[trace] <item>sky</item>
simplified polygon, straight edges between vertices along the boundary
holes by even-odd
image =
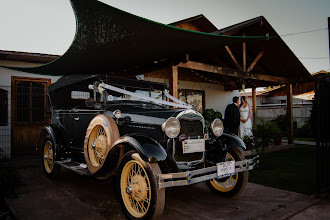
[[[329,58],[329,44],[328,17],[330,17],[330,0],[207,0],[100,0],[105,3],[125,11],[157,22],[167,24],[201,14],[211,21],[219,29],[263,15],[311,74],[323,70],[330,71]],[[66,52],[74,38],[76,24],[74,14],[69,0],[0,0],[0,50],[31,52],[61,55]]]

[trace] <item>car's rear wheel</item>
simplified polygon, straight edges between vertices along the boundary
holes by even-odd
[[[232,176],[226,178],[209,180],[210,181],[206,181],[207,186],[214,192],[226,197],[233,197],[238,195],[242,192],[243,192],[245,188],[248,181],[248,171],[244,171],[244,172],[237,173]],[[245,159],[243,154],[242,153],[239,149],[235,147],[231,147],[227,153],[225,161],[241,161]]]
[[[97,172],[102,166],[113,142],[119,138],[119,133],[118,128],[116,124],[113,119],[105,115],[99,115],[94,117],[90,123],[87,129],[84,144],[84,154],[86,163],[88,168],[91,173]]]
[[[47,177],[53,177],[53,176],[55,172],[58,168],[58,165],[55,164],[55,147],[51,138],[48,134],[43,140],[42,145],[43,146],[42,153],[42,159],[43,169]]]
[[[157,174],[162,174],[157,163],[148,163],[142,160],[137,153],[129,152],[124,157],[117,172],[116,189],[122,208],[126,216],[130,219],[148,219],[155,218],[161,215],[163,211],[165,202],[165,189],[158,189]]]

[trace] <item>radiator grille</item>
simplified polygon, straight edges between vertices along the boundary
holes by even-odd
[[[181,127],[180,134],[178,135],[180,135],[184,134],[187,138],[190,137],[195,137],[199,136],[203,137],[204,136],[203,131],[203,123],[199,120],[191,120],[193,121],[183,119],[179,119]],[[188,162],[192,161],[201,160],[203,159],[203,154],[202,152],[194,153],[183,154],[183,149],[182,142],[177,139],[175,141],[175,161],[180,162]]]

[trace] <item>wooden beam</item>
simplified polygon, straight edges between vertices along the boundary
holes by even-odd
[[[246,42],[243,42],[243,71],[246,72]],[[243,37],[245,37],[245,31],[243,34]]]
[[[241,78],[247,78],[257,80],[273,82],[280,83],[290,83],[291,81],[290,79],[283,77],[274,76],[261,74],[251,73],[244,72],[239,70],[235,70],[230,68],[217,66],[198,62],[193,61],[189,61],[186,63],[181,63],[177,66],[184,68],[192,69],[202,71],[223,75]]]
[[[225,46],[225,48],[232,59],[236,65],[239,70],[243,70],[241,66],[238,62],[237,60],[228,46]]]
[[[169,80],[169,87],[170,93],[173,97],[178,98],[178,66],[172,66],[172,72],[171,76]]]
[[[262,49],[256,57],[249,67],[248,66],[247,72],[250,72],[255,66],[260,59],[263,55],[264,53],[264,49]]]
[[[257,109],[256,102],[257,104],[256,99],[256,87],[253,87],[252,90],[252,103],[253,119],[253,128],[256,128],[257,126]]]
[[[293,144],[294,140],[293,142],[293,102],[292,97],[293,99],[292,92],[292,84],[288,84],[287,87],[287,115],[290,121],[290,123],[288,131],[288,144]]]

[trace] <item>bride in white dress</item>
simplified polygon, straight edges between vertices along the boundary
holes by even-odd
[[[252,115],[251,106],[246,102],[246,98],[247,97],[243,96],[241,98],[241,104],[239,109],[240,113],[240,121],[239,132],[239,136],[242,140],[244,136],[248,135],[248,136],[252,135],[252,124],[251,119],[250,119]]]

